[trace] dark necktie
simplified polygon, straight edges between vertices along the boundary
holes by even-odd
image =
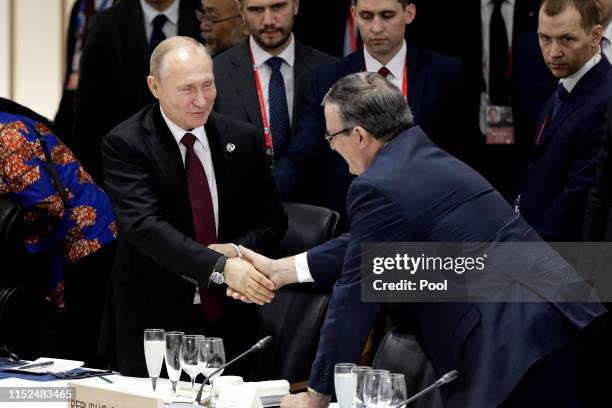
[[[157,46],[161,42],[166,39],[166,35],[164,33],[162,29],[168,18],[163,14],[159,14],[152,20],[153,29],[150,40],[150,51],[152,52]]]
[[[552,120],[556,115],[569,95],[569,93],[563,85],[564,84],[560,83],[559,84],[555,92],[554,97],[551,115]]]
[[[509,55],[508,38],[505,23],[501,11],[501,7],[505,0],[492,0],[494,7],[490,22],[489,55],[489,98],[492,103],[498,105],[506,105],[509,101]]]
[[[390,72],[388,68],[384,66],[378,70],[378,74],[379,74],[385,78],[389,75]]]
[[[198,242],[205,246],[217,242],[213,204],[210,190],[203,165],[197,156],[194,149],[194,145],[196,141],[196,137],[190,133],[186,133],[180,141],[186,147],[185,164],[185,172],[192,212],[192,216],[194,227],[195,237]],[[210,319],[214,321],[218,320],[223,313],[224,305],[224,300],[223,295],[219,296],[219,289],[212,286],[210,289],[200,288],[201,304],[203,313]]]
[[[271,68],[272,72],[269,83],[268,90],[268,99],[270,118],[270,129],[272,137],[272,141],[274,152],[274,158],[277,160],[281,153],[285,150],[290,130],[290,126],[287,99],[284,81],[280,68],[284,60],[279,57],[272,57],[265,62]]]

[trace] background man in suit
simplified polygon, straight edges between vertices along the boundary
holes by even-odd
[[[596,157],[600,147],[606,106],[612,95],[612,69],[606,58],[601,58],[599,45],[602,31],[596,6],[593,0],[546,0],[539,12],[539,36],[542,53],[552,74],[560,80],[556,92],[549,98],[541,114],[533,148],[524,171],[518,202],[521,213],[527,221],[547,241],[580,241],[582,225],[588,194],[594,182]]]
[[[208,49],[213,56],[237,45],[249,36],[249,32],[244,22],[241,17],[236,0],[202,0],[202,9],[197,11],[196,13],[200,22],[200,27]]]
[[[136,112],[154,101],[146,85],[146,80],[148,73],[148,59],[154,47],[164,39],[178,34],[198,39],[200,36],[199,25],[194,12],[200,2],[196,0],[126,0],[109,9],[95,14],[90,22],[80,66],[80,79],[76,97],[73,140],[72,145],[86,170],[90,173],[96,182],[102,184],[102,170],[100,148],[102,138],[112,128]]]
[[[296,123],[301,114],[301,104],[304,97],[302,90],[311,71],[318,66],[335,61],[332,57],[299,43],[292,33],[294,17],[298,12],[299,0],[239,0],[241,14],[251,35],[247,41],[226,52],[215,59],[215,77],[219,95],[215,104],[215,111],[255,125],[266,144],[267,155],[276,160],[285,151],[291,135],[292,123]],[[258,68],[254,73],[253,64]]]
[[[325,94],[337,80],[351,73],[363,71],[384,72],[393,84],[402,90],[414,112],[415,122],[431,134],[434,141],[453,154],[465,158],[466,147],[469,153],[470,141],[463,137],[468,133],[460,99],[461,79],[461,61],[435,54],[411,45],[404,41],[405,26],[414,20],[416,12],[415,4],[409,0],[359,0],[352,9],[366,48],[350,55],[335,64],[323,67],[315,71],[305,104],[303,114],[297,123],[296,132],[287,151],[274,167],[273,174],[282,197],[328,207],[343,215],[340,228],[346,228],[345,206],[346,192],[352,179],[345,163],[339,155],[329,149],[323,137],[325,126],[321,102]]]
[[[211,112],[216,93],[211,60],[204,46],[191,38],[178,36],[164,41],[154,51],[151,58],[151,74],[147,79],[151,92],[159,100],[117,126],[103,139],[104,176],[119,225],[117,256],[107,308],[101,349],[107,355],[114,357],[122,374],[146,376],[143,354],[142,334],[144,329],[154,327],[224,337],[227,355],[232,357],[250,346],[254,322],[253,309],[225,301],[219,280],[211,281],[211,274],[224,272],[224,279],[228,286],[242,288],[260,304],[270,300],[273,284],[238,257],[237,244],[252,245],[264,251],[275,245],[284,234],[287,222],[265,158],[262,143],[253,127]],[[248,375],[247,369],[237,369],[243,375]]]
[[[512,269],[509,284],[520,298],[537,296],[540,302],[478,303],[471,302],[403,303],[361,302],[362,244],[368,242],[474,242],[541,241],[529,226],[479,174],[434,145],[420,128],[413,125],[412,116],[399,90],[375,73],[357,73],[339,80],[324,99],[328,138],[331,148],[339,152],[347,162],[351,172],[357,176],[348,193],[347,206],[351,223],[349,233],[307,252],[307,262],[300,264],[297,257],[271,261],[247,250],[245,255],[281,286],[285,283],[310,280],[304,274],[312,273],[315,280],[324,275],[339,276],[332,268],[343,264],[340,280],[334,285],[333,296],[327,312],[309,382],[310,392],[287,397],[281,403],[282,407],[326,407],[333,390],[334,364],[341,362],[356,362],[379,309],[384,306],[395,307],[395,317],[410,324],[439,376],[453,368],[461,373],[458,380],[440,389],[446,407],[491,407],[580,406],[576,400],[578,342],[582,338],[577,334],[605,311],[599,303],[571,303],[538,295],[552,290],[547,283],[526,282],[518,270]],[[553,268],[534,267],[532,263],[525,265],[535,275],[560,278],[554,271],[565,262],[558,257]],[[571,270],[569,279],[577,278],[575,271]],[[341,260],[327,263],[329,257]],[[475,224],[474,219],[487,220]]]

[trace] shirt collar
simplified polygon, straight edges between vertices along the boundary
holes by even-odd
[[[194,135],[199,142],[200,142],[206,149],[208,145],[205,140],[206,136],[205,130],[203,125],[199,127],[193,129],[189,131],[182,128],[170,120],[164,112],[160,104],[159,107],[163,118],[165,122],[177,143],[177,144],[181,145],[181,140],[186,133],[190,133]]]
[[[493,6],[493,0],[481,0],[481,7],[492,6]],[[508,4],[512,6],[514,6],[516,0],[505,0],[503,4]]]
[[[571,75],[567,77],[560,80],[566,90],[570,93],[582,77],[601,60],[601,54],[597,53],[581,67],[578,71]]]
[[[406,52],[407,54],[406,42],[404,41],[399,51],[391,59],[385,66],[389,69],[390,73],[397,79],[403,79],[404,69],[406,61]],[[366,68],[366,71],[371,72],[377,72],[383,65],[377,60],[368,52],[367,48],[364,47],[364,56]]]
[[[612,23],[609,23],[605,28],[603,31],[602,36],[612,43]]]
[[[257,44],[252,35],[249,38],[249,43],[255,64],[260,69],[266,61],[274,56],[263,49]],[[294,64],[295,58],[295,43],[294,39],[293,34],[291,34],[290,41],[289,45],[277,56],[281,58],[289,65],[292,69]]]
[[[162,12],[160,12],[144,1],[146,0],[140,0],[140,4],[143,11],[143,16],[146,24],[150,25],[155,17],[160,14],[164,14],[172,24],[178,25],[179,9],[179,4],[180,0],[175,0],[167,9]]]

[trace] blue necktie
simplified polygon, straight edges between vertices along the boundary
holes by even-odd
[[[150,53],[156,48],[159,43],[166,39],[166,35],[164,33],[162,29],[168,18],[163,14],[159,14],[152,20],[153,29],[150,40]]]
[[[569,93],[563,85],[564,84],[560,83],[559,84],[555,92],[552,111],[551,118],[551,119],[555,117],[562,105],[565,100],[569,95]]]
[[[284,81],[280,68],[284,60],[279,57],[272,57],[265,62],[271,68],[272,72],[268,88],[268,97],[270,120],[270,128],[275,160],[285,150],[290,130],[290,126],[287,99]]]

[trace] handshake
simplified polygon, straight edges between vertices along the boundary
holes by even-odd
[[[271,302],[274,297],[274,292],[283,286],[298,281],[294,257],[285,258],[274,260],[266,257],[247,248],[240,246],[241,256],[237,256],[236,250],[230,244],[213,244],[208,247],[229,257],[224,270],[224,278],[227,285],[227,296],[248,303],[256,303],[260,305]]]

